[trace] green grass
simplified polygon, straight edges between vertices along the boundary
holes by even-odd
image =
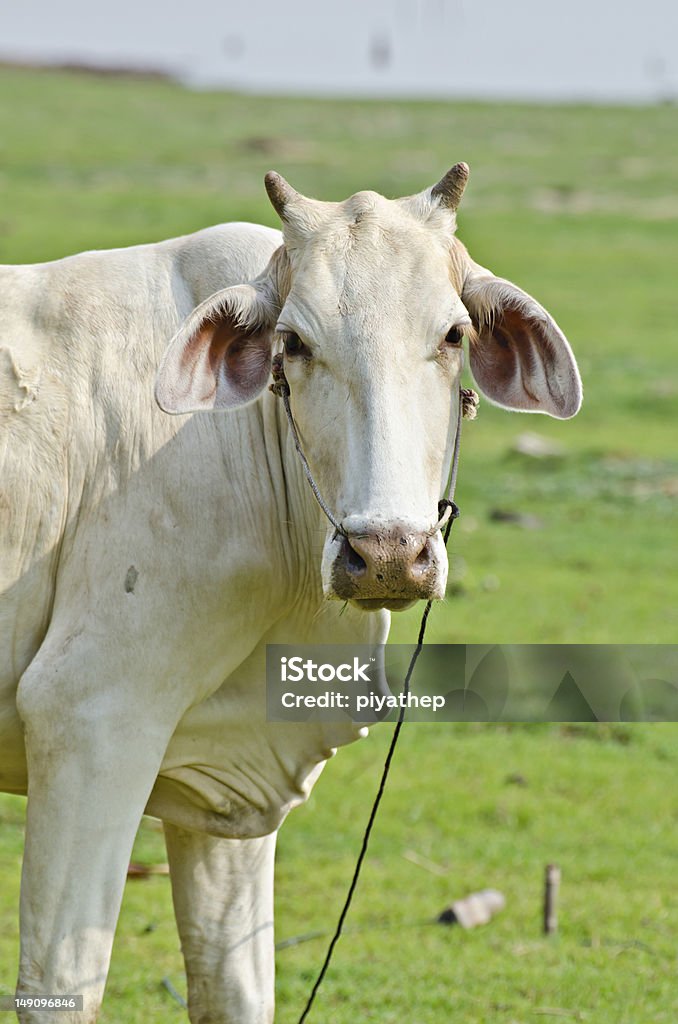
[[[571,424],[511,415],[482,404],[479,419],[465,428],[458,499],[464,513],[453,533],[450,600],[432,614],[430,638],[441,642],[675,642],[678,613],[675,290],[678,261],[678,111],[670,107],[626,109],[435,103],[332,102],[192,93],[167,83],[0,69],[0,261],[35,262],[77,251],[157,240],[231,218],[276,223],[262,187],[262,174],[273,165],[307,194],[336,199],[366,187],[392,195],[420,190],[460,158],[471,163],[472,177],[460,217],[460,233],[476,259],[530,291],[554,312],[578,354],[585,385],[585,408]],[[419,725],[405,731],[349,926],[313,1019],[510,1024],[562,1019],[605,1024],[668,1024],[678,1017],[676,896],[678,731],[675,726],[505,728]],[[332,928],[352,867],[390,729],[386,726],[332,762],[309,804],[295,813],[280,834],[277,937]],[[165,975],[183,991],[182,968],[165,877],[128,883],[102,1021],[138,1024],[182,1019],[182,1012],[159,985]],[[12,989],[17,963],[16,912],[23,813],[22,800],[0,798],[0,992]],[[278,1021],[293,1024],[323,955],[325,942],[318,940],[279,952]],[[505,891],[508,909],[486,929],[465,933],[427,923],[451,899],[489,885]],[[543,866],[552,860],[564,868],[560,935],[549,942],[538,934]],[[530,430],[562,446],[562,456],[538,462],[513,451],[517,436]],[[137,859],[164,860],[161,834],[147,821],[140,832]],[[493,509],[536,515],[538,529],[491,520]],[[394,621],[393,639],[411,642],[419,613],[411,611]],[[432,874],[402,856],[410,849],[446,870]],[[527,787],[507,784],[511,772],[523,773]]]
[[[501,728],[420,725],[405,731],[347,930],[317,1006],[315,1020],[399,1022],[403,1020],[502,1023],[539,1021],[538,1010],[557,1009],[568,1019],[607,1024],[672,1024],[678,1013],[675,874],[678,867],[676,782],[678,751],[674,726]],[[332,761],[309,804],[296,812],[281,832],[277,889],[277,938],[332,929],[351,872],[375,784],[376,763],[383,757],[390,729],[386,727]],[[182,1016],[160,983],[167,975],[180,992],[185,990],[166,877],[128,883],[102,1021],[153,1024]],[[0,985],[10,990],[16,958],[15,890],[18,882],[22,811],[18,799],[1,799],[3,885],[0,906]],[[278,1022],[294,1024],[324,953],[326,937],[278,953]],[[506,895],[507,909],[486,928],[467,933],[431,921],[454,898],[487,887],[497,887]],[[559,935],[548,940],[539,934],[544,864],[555,861],[563,870]],[[150,862],[164,859],[161,838],[151,822],[144,822],[134,857]],[[410,851],[439,868],[435,873],[410,862]],[[515,772],[525,777],[524,786],[507,781]]]

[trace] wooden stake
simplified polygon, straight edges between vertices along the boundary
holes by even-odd
[[[549,935],[556,934],[558,927],[557,907],[559,890],[561,878],[561,870],[556,864],[548,864],[545,870],[544,903],[543,926],[544,934]]]

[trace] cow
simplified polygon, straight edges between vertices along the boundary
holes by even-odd
[[[267,722],[264,682],[267,643],[384,643],[391,611],[445,594],[447,566],[436,513],[454,447],[465,334],[475,381],[489,399],[509,409],[571,417],[581,405],[581,384],[572,351],[552,317],[527,293],[474,262],[456,235],[456,211],[469,173],[466,164],[457,164],[431,189],[394,201],[364,190],[339,203],[306,199],[273,171],[265,183],[283,230],[236,222],[157,244],[72,256],[51,263],[0,268],[0,518],[0,789],[29,796],[21,892],[21,996],[83,994],[85,1010],[61,1012],[62,1024],[92,1024],[100,1007],[131,847],[143,812],[163,819],[193,1024],[264,1024],[273,1018],[273,865],[276,831],[290,809],[305,800],[329,756],[366,732],[353,722]],[[333,529],[311,493],[280,401],[268,390],[273,352],[281,351],[294,419],[315,480],[342,530]],[[21,1024],[45,1024],[53,1011],[24,1007],[17,1012]]]

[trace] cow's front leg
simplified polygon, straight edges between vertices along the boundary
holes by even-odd
[[[175,910],[187,972],[190,1021],[195,1024],[269,1024],[273,1019],[274,999],[273,878],[276,835],[244,840],[222,839],[185,830],[166,823],[165,828]]]
[[[58,1012],[58,1024],[90,1024],[95,1021],[102,998],[130,853],[135,834],[178,714],[170,699],[163,704],[157,696],[145,694],[139,680],[109,679],[109,669],[95,658],[96,649],[88,648],[89,657],[39,654],[22,678],[18,695],[18,709],[24,723],[29,777],[26,841],[21,890],[21,953],[18,993],[29,996],[84,995],[84,1012]],[[21,1010],[17,1013],[22,1024],[55,1024],[54,1010]]]

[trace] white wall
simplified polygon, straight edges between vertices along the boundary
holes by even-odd
[[[256,0],[255,4],[230,0],[169,0],[119,0],[114,4],[99,4],[94,0],[25,0],[20,4],[5,4],[0,16],[0,57],[144,66],[167,70],[196,85],[311,93],[639,101],[678,97],[678,0],[567,0],[347,0],[322,6],[321,0]]]

